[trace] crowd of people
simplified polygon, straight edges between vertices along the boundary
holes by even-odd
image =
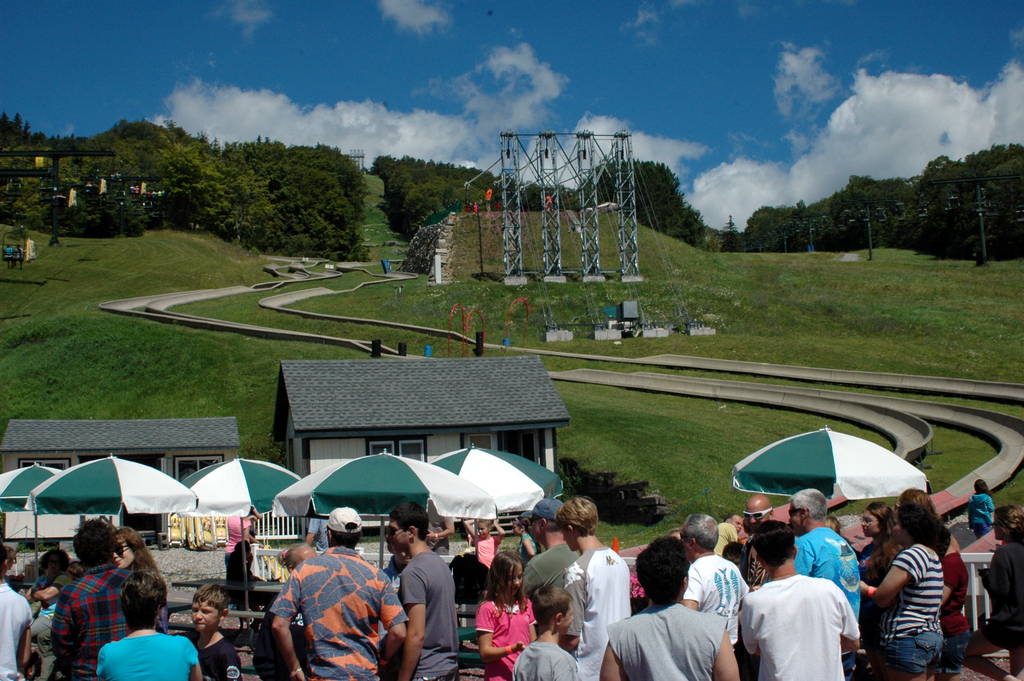
[[[636,557],[633,587],[627,561],[599,540],[597,507],[588,498],[544,499],[515,523],[516,550],[501,550],[503,533],[484,519],[464,524],[480,569],[486,575],[475,612],[475,633],[485,681],[848,680],[855,676],[859,650],[864,650],[868,672],[881,681],[958,679],[964,665],[996,680],[1024,679],[1024,509],[978,502],[1001,543],[981,576],[991,601],[991,615],[972,633],[964,614],[968,576],[956,543],[924,493],[908,489],[893,507],[879,501],[866,506],[860,524],[868,543],[858,553],[829,523],[825,496],[810,488],[791,496],[787,522],[776,521],[769,497],[753,494],[743,512],[719,521],[705,514],[690,514],[680,528],[652,542]],[[263,681],[318,679],[453,681],[460,675],[457,582],[444,556],[455,524],[410,501],[392,510],[385,533],[393,559],[383,571],[368,563],[358,550],[364,523],[354,508],[338,508],[310,527],[306,540],[282,552],[289,580],[269,603],[253,649],[253,665]],[[62,673],[74,681],[150,679],[157,681],[227,681],[242,677],[238,652],[220,630],[232,597],[221,585],[209,584],[195,591],[189,636],[168,635],[167,587],[139,534],[99,519],[84,521],[73,541],[82,574],[72,579],[70,558],[59,549],[43,555],[43,572],[25,597],[0,584],[0,672],[5,679],[30,675],[50,681]],[[1009,672],[992,662],[987,654],[1008,649]],[[9,570],[15,553],[7,547],[3,567]],[[239,522],[237,543],[245,543],[247,528]]]

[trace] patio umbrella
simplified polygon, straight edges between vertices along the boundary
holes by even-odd
[[[275,495],[300,479],[298,475],[278,465],[265,461],[237,458],[203,468],[185,478],[181,483],[193,491],[199,499],[194,515],[247,516],[253,506],[261,514],[271,509]]]
[[[300,480],[278,494],[274,500],[274,512],[280,515],[300,516],[313,515],[327,516],[334,507],[349,506],[361,514],[386,516],[399,502],[414,501],[425,507],[432,500],[439,515],[457,517],[496,518],[494,499],[482,489],[435,465],[399,456],[381,454],[357,458],[327,467]]]
[[[33,489],[53,476],[60,473],[59,469],[42,466],[37,463],[31,466],[20,468],[0,474],[0,511],[25,511],[25,504],[30,493]]]
[[[817,488],[828,498],[841,494],[850,500],[896,496],[909,487],[926,490],[927,483],[925,475],[912,465],[885,448],[864,439],[830,430],[826,428],[789,437],[767,445],[742,460],[733,467],[733,487],[742,491],[789,495],[806,488]]]
[[[181,483],[157,469],[129,460],[111,456],[76,465],[60,472],[31,491],[24,509],[41,514],[91,514],[112,515],[119,514],[122,508],[129,513],[158,514],[193,511],[196,506],[196,495]]]
[[[31,466],[19,468],[15,470],[0,474],[0,511],[23,511],[30,491],[61,471],[59,469],[46,467],[36,463]],[[34,533],[33,540],[35,555],[35,561],[38,569],[38,515],[33,513]]]
[[[203,468],[185,478],[182,483],[198,496],[198,505],[191,515],[216,515],[244,517],[249,515],[251,507],[262,513],[270,510],[275,495],[299,479],[298,475],[278,465],[265,461],[238,458]],[[243,603],[245,610],[249,610],[248,567],[243,570]],[[246,541],[241,543],[243,566],[248,566]]]
[[[470,447],[445,454],[435,460],[433,464],[450,471],[482,488],[494,498],[498,513],[531,510],[541,498],[557,496],[562,490],[562,482],[557,474],[519,455],[508,452]]]
[[[435,465],[399,456],[382,454],[362,457],[333,465],[309,475],[281,492],[274,498],[274,513],[281,515],[299,516],[314,515],[327,516],[333,508],[347,506],[354,508],[361,515],[375,515],[381,519],[381,532],[378,561],[383,562],[384,530],[384,520],[393,508],[402,502],[413,501],[424,507],[431,501],[439,515],[454,517],[496,518],[494,499],[482,489]]]

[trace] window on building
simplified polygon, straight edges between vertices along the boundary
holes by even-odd
[[[69,458],[62,458],[58,459],[18,459],[18,467],[30,467],[36,464],[60,470],[64,470],[70,467],[71,463]]]
[[[494,449],[493,435],[489,433],[477,433],[473,434],[469,434],[468,437],[469,446],[484,449]]]
[[[367,443],[367,454],[372,455],[383,454],[396,455],[416,459],[422,461],[426,461],[426,442],[425,438],[409,438],[411,439],[391,440],[372,440]]]
[[[181,480],[203,468],[223,462],[223,456],[219,455],[203,456],[175,457],[175,470],[174,472],[176,479]]]

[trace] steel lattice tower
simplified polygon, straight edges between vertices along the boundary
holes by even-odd
[[[542,238],[543,242],[543,275],[546,281],[565,281],[561,263],[561,200],[560,196],[561,184],[559,158],[559,148],[554,132],[541,132],[536,147],[536,164],[540,189]]]
[[[506,284],[525,284],[522,242],[522,195],[523,187],[520,164],[518,135],[511,131],[501,132],[501,164],[503,259]]]
[[[624,131],[615,134],[612,149],[616,198],[618,205],[618,245],[621,276],[623,281],[641,281],[638,258],[638,230],[636,208],[635,174],[630,133]]]
[[[600,264],[600,253],[597,191],[598,187],[598,171],[595,162],[596,145],[593,133],[586,131],[576,133],[575,157],[577,173],[579,208],[579,222],[581,241],[581,273],[584,281],[603,280]]]

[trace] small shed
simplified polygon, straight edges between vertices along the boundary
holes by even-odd
[[[180,480],[200,468],[237,457],[239,448],[239,436],[235,417],[205,418],[101,420],[9,420],[0,449],[5,471],[37,463],[62,470],[82,462],[113,455],[155,467]],[[70,536],[78,518],[68,521],[65,516],[55,516],[40,523],[40,536]],[[139,529],[154,529],[159,523],[157,518],[129,516],[123,521]],[[31,514],[12,513],[7,516],[6,534],[10,537],[24,515],[31,528]]]
[[[444,453],[471,445],[516,453],[556,471],[557,428],[569,424],[568,412],[538,356],[528,355],[474,358],[281,361],[274,424],[275,439],[285,442],[288,465],[302,476],[336,463],[366,455],[389,453],[429,461]]]

